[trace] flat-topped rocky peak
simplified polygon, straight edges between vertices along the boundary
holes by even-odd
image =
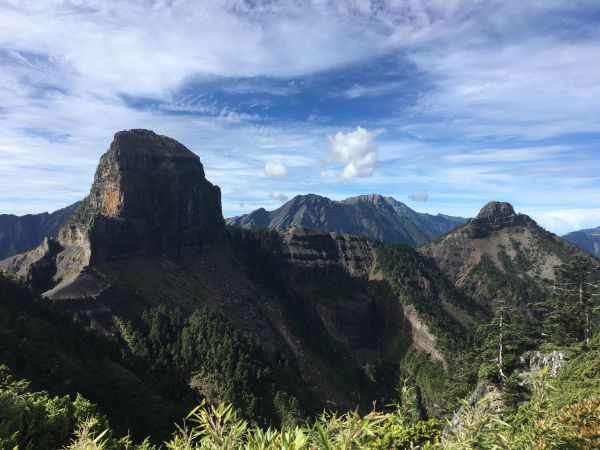
[[[138,254],[174,257],[199,251],[219,243],[225,235],[225,224],[222,214],[220,189],[207,180],[199,157],[182,144],[171,138],[159,135],[149,130],[130,130],[117,132],[109,148],[100,159],[89,195],[80,204],[70,220],[60,229],[58,241],[47,239],[36,249],[1,262],[0,270],[14,274],[48,297],[55,299],[97,298],[109,287],[97,266],[110,259],[126,258]]]
[[[88,200],[88,205],[92,212],[112,216],[136,216],[148,212],[147,207],[162,208],[169,199],[163,196],[175,187],[209,185],[205,178],[204,170],[199,157],[180,143],[168,137],[159,135],[149,130],[131,130],[117,132],[108,150],[101,158],[95,174],[94,182]],[[156,196],[151,194],[164,194]],[[155,203],[151,205],[147,201]]]
[[[142,129],[134,129],[130,130],[125,130],[115,133],[114,138],[109,151],[122,152],[122,156],[126,156],[129,153],[133,153],[144,154],[148,156],[169,157],[179,157],[190,158],[199,160],[198,156],[176,140],[164,135],[160,135],[150,130]]]
[[[149,130],[135,129],[117,132],[109,148],[100,159],[89,195],[71,222],[61,232],[60,238],[63,245],[87,237],[91,243],[92,261],[141,251],[156,254],[178,254],[181,248],[203,246],[218,240],[224,230],[219,187],[212,184],[206,179],[204,169],[199,157],[182,144],[171,138],[159,135]]]
[[[476,219],[492,221],[493,222],[510,218],[516,214],[514,208],[510,203],[506,202],[491,201],[484,206],[480,211],[476,217]]]

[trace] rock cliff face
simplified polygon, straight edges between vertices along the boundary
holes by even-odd
[[[84,269],[110,259],[116,259],[141,254],[164,256],[177,256],[184,252],[206,248],[222,239],[226,230],[221,210],[220,189],[207,180],[199,157],[175,140],[147,130],[130,130],[116,133],[108,151],[101,157],[90,193],[59,232],[58,242],[48,241],[38,249],[2,262],[0,268],[27,280],[29,284],[52,298],[87,298],[97,296],[106,289],[106,284],[96,272]],[[42,261],[49,266],[42,271],[35,269]]]
[[[90,193],[71,222],[61,230],[59,239],[64,246],[80,244],[82,235],[87,235],[90,245],[91,262],[96,263],[112,257],[126,256],[138,252],[173,256],[190,247],[194,248],[206,246],[217,241],[223,236],[224,224],[221,209],[220,190],[206,179],[199,157],[175,140],[147,130],[131,130],[116,133],[109,150],[101,157]]]
[[[501,202],[493,201],[486,204],[480,211],[476,217],[469,222],[469,226],[464,227],[463,231],[465,235],[472,239],[479,239],[487,237],[494,232],[509,227],[531,227],[536,226],[535,222],[527,216],[522,214],[517,214],[511,204],[506,202]]]
[[[292,264],[317,267],[332,266],[338,266],[344,268],[351,276],[360,277],[368,277],[374,270],[374,252],[369,242],[364,238],[336,233],[330,233],[299,227],[293,227],[281,233],[284,246],[284,258]]]
[[[435,336],[419,316],[413,306],[404,304],[404,299],[376,287],[382,283],[383,276],[377,263],[377,253],[372,242],[364,238],[337,233],[331,233],[299,227],[293,227],[279,233],[281,241],[279,254],[282,270],[287,271],[287,277],[296,296],[314,312],[315,320],[321,323],[329,336],[357,359],[363,362],[375,357],[382,348],[395,347],[405,353],[413,349],[427,353],[433,359],[445,364],[445,360],[437,345]],[[423,283],[423,295],[432,294],[430,282],[419,274],[408,270],[402,274],[406,283]],[[416,254],[415,250],[407,250]]]
[[[51,288],[54,284],[53,278],[57,272],[56,261],[56,257],[63,249],[61,245],[55,240],[51,238],[44,238],[43,242],[37,247],[29,252],[17,255],[0,262],[0,270],[10,271],[16,277],[24,281],[33,289],[42,292]]]

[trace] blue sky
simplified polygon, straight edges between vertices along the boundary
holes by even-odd
[[[506,200],[557,234],[600,224],[600,3],[594,0],[544,1],[363,0],[345,1],[308,0],[262,1],[37,0],[30,2],[0,0],[0,213],[24,214],[58,209],[87,195],[98,159],[119,129],[148,128],[178,139],[201,157],[208,178],[222,188],[225,216],[242,214],[262,206],[271,209],[297,194],[313,192],[336,199],[373,192],[392,196],[419,211],[472,216],[489,200]]]

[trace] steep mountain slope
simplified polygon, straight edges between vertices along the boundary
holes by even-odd
[[[31,285],[42,291],[51,291],[48,296],[54,298],[78,298],[100,295],[108,286],[99,273],[88,266],[110,259],[141,253],[165,256],[179,254],[189,248],[208,246],[222,239],[225,229],[221,211],[220,189],[207,181],[199,157],[173,139],[157,135],[148,130],[132,130],[116,133],[108,151],[101,157],[90,193],[82,202],[69,222],[62,227],[57,240],[50,239],[29,253],[11,258],[9,264],[17,276],[32,280]]]
[[[454,305],[460,317],[472,317],[444,277],[407,245],[384,247],[362,238],[295,227],[284,232],[267,231],[226,230],[220,207],[219,189],[206,180],[199,158],[176,141],[142,129],[117,133],[108,151],[102,156],[89,194],[71,220],[61,229],[57,240],[47,239],[36,249],[0,262],[0,270],[27,283],[64,312],[76,316],[81,323],[105,335],[117,337],[140,365],[178,368],[173,378],[208,398],[226,399],[234,395],[244,412],[262,417],[265,422],[281,419],[281,405],[314,413],[327,406],[345,411],[358,405],[367,408],[374,399],[393,399],[400,372],[413,376],[420,368],[402,368],[399,363],[410,354],[423,354],[418,367],[433,367],[438,379],[454,368],[447,355],[466,345],[467,336],[437,339],[452,330],[465,328],[451,317],[443,321],[443,305]],[[194,338],[206,321],[196,317],[199,310],[218,316],[221,324],[216,331],[232,329],[258,344],[238,354],[223,350],[226,364],[250,366],[246,369],[228,369],[214,365],[214,354],[203,351],[214,344],[214,331]],[[424,406],[432,415],[448,409],[459,394],[448,389],[436,400],[424,390]],[[400,260],[384,267],[379,264],[391,250]],[[239,380],[238,373],[249,375]]]
[[[129,430],[140,436],[150,433],[157,433],[161,436],[167,435],[172,428],[172,423],[186,412],[181,403],[177,408],[161,387],[151,381],[154,374],[128,363],[115,343],[87,331],[80,325],[31,293],[21,285],[9,280],[0,274],[0,368],[8,366],[14,374],[29,379],[32,388],[45,390],[55,395],[71,395],[72,399],[81,394],[99,404],[102,411],[111,417],[110,425],[124,434]],[[6,419],[6,403],[2,403],[2,419]],[[5,382],[0,373],[0,385]],[[191,396],[189,404],[194,404]],[[30,413],[35,414],[35,408]]]
[[[477,216],[466,224],[438,240],[422,248],[421,252],[433,261],[453,284],[484,306],[495,308],[501,304],[515,305],[538,301],[544,296],[544,280],[552,280],[554,276],[554,266],[565,261],[571,256],[583,253],[580,249],[538,226],[534,220],[523,214],[517,214],[509,203],[491,202],[484,206]]]
[[[466,219],[439,214],[434,216],[426,213],[417,213],[404,204],[390,197],[384,197],[377,194],[357,196],[340,201],[335,201],[313,194],[297,196],[276,210],[269,212],[262,208],[244,216],[227,219],[227,224],[232,226],[252,229],[257,228],[272,228],[280,231],[293,226],[298,226],[332,232],[337,232],[367,237],[388,242],[402,242],[414,247],[422,245],[464,223]]]
[[[592,229],[585,229],[569,233],[561,237],[600,259],[600,227]]]
[[[0,260],[4,258],[33,249],[46,237],[56,238],[60,227],[69,220],[81,202],[78,202],[51,213],[34,214],[19,216],[4,214],[0,214]]]
[[[515,214],[509,204],[490,203],[469,223],[419,251],[400,243],[384,243],[340,233],[319,231],[297,226],[285,230],[226,228],[221,213],[219,188],[206,180],[199,158],[177,141],[144,130],[118,132],[108,151],[102,156],[89,194],[73,217],[60,231],[58,240],[47,239],[35,250],[0,261],[0,270],[42,293],[47,303],[91,329],[116,341],[131,367],[151,373],[149,383],[177,407],[195,394],[212,401],[232,401],[247,416],[263,424],[283,423],[286,417],[317,413],[324,408],[346,411],[357,406],[367,411],[375,400],[384,405],[396,399],[400,379],[416,386],[422,416],[437,416],[448,413],[476,381],[477,363],[474,334],[478,326],[493,316],[489,308],[519,294],[525,302],[544,289],[536,276],[551,277],[554,264],[580,251],[539,228],[529,217]],[[325,203],[342,209],[357,203],[362,208],[403,208],[387,199],[376,196]],[[302,209],[304,218],[315,208]]]

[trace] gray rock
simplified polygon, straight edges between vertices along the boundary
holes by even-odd
[[[220,188],[207,181],[199,157],[175,140],[147,130],[131,130],[116,133],[109,150],[101,157],[90,193],[82,207],[67,226],[62,229],[59,238],[65,247],[74,243],[73,237],[82,233],[87,235],[90,242],[92,262],[96,263],[109,258],[126,256],[137,252],[173,256],[190,247],[195,248],[212,244],[222,238],[225,227],[221,209]]]
[[[40,247],[28,253],[0,262],[0,269],[24,280],[38,291],[47,291],[46,296],[52,298],[92,298],[109,288],[108,284],[88,267],[110,259],[124,258],[137,254],[176,256],[185,251],[196,251],[219,242],[224,237],[225,227],[221,209],[220,188],[207,181],[199,157],[175,140],[148,130],[130,130],[116,133],[108,151],[101,157],[90,192],[58,234],[58,241],[48,240]]]
[[[442,445],[447,442],[448,438],[452,435],[460,435],[463,431],[464,426],[468,422],[476,422],[477,418],[489,411],[496,411],[501,409],[503,405],[502,397],[500,389],[494,384],[486,380],[480,380],[477,385],[472,394],[467,401],[467,404],[462,406],[454,414],[449,425],[445,427],[442,433]]]
[[[533,376],[541,370],[548,367],[548,376],[555,377],[562,366],[566,365],[566,357],[564,352],[560,351],[555,351],[547,353],[543,353],[539,351],[527,351],[519,357],[519,367],[515,370],[515,374],[521,379],[524,385],[530,385]]]

